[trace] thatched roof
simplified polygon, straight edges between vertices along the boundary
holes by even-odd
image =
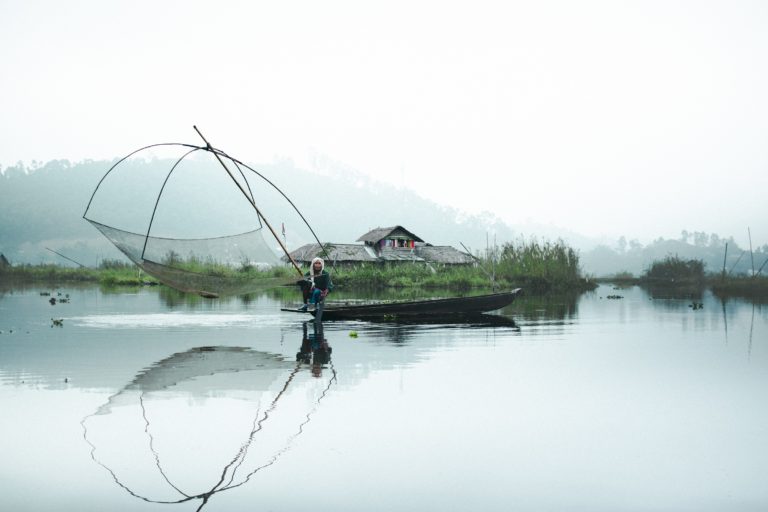
[[[446,264],[470,264],[475,261],[469,254],[459,251],[453,247],[449,246],[417,246],[415,250],[416,254],[425,260],[430,262]]]
[[[359,241],[374,244],[383,239],[393,236],[403,236],[418,242],[423,242],[425,241],[401,226],[397,225],[392,227],[378,228],[372,230],[358,238],[357,241]]]
[[[425,260],[414,250],[407,250],[391,248],[382,248],[379,254],[380,261],[388,261],[386,262],[397,261],[424,262]]]
[[[363,245],[353,244],[326,244],[330,258],[325,253],[319,244],[316,243],[312,244],[307,244],[289,253],[297,263],[309,263],[313,258],[318,257],[335,262],[373,262],[378,260],[375,254]]]

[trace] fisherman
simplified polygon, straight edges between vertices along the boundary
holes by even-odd
[[[324,300],[328,293],[332,292],[333,286],[330,275],[324,268],[324,262],[322,258],[317,257],[312,260],[310,269],[298,283],[302,290],[304,304],[298,309],[301,311],[307,311],[310,303],[315,309],[318,304]]]

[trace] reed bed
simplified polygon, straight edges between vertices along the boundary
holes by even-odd
[[[582,276],[580,271],[578,253],[561,240],[553,241],[539,241],[535,239],[527,240],[521,239],[516,242],[512,242],[502,245],[496,272],[502,279],[533,291],[540,292],[572,290],[583,290],[595,288],[595,283],[590,278]]]

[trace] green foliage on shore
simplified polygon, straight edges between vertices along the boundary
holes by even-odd
[[[676,256],[668,256],[662,260],[654,261],[642,276],[635,278],[629,273],[617,274],[607,280],[616,283],[648,285],[654,287],[674,287],[687,286],[702,290],[707,287],[711,288],[712,292],[721,297],[768,297],[768,277],[757,274],[752,276],[742,274],[736,275],[728,275],[724,272],[712,273],[705,273],[706,264],[702,260],[692,259],[683,259]]]
[[[705,277],[704,268],[704,261],[695,259],[685,260],[675,256],[668,256],[660,261],[654,261],[650,267],[644,274],[642,279],[650,281],[687,282],[703,282]]]
[[[712,277],[709,283],[714,294],[723,297],[733,296],[748,297],[768,297],[768,276],[763,276],[760,275],[752,277],[745,276],[727,277]]]
[[[595,285],[580,275],[578,253],[563,242],[520,241],[505,244],[484,258],[478,258],[478,264],[470,266],[442,266],[422,263],[370,264],[336,269],[333,278],[336,285],[344,287],[360,286],[367,287],[408,288],[469,290],[475,288],[509,289],[519,287],[532,291],[573,290],[593,289]]]
[[[34,282],[94,282],[106,287],[117,286],[139,286],[150,282],[157,284],[155,280],[140,271],[135,265],[112,260],[104,260],[98,268],[82,267],[67,267],[54,264],[40,264],[36,265],[26,264],[0,267],[0,274],[4,279]]]
[[[540,292],[574,290],[585,290],[592,289],[596,286],[591,280],[581,275],[579,264],[579,256],[577,251],[567,245],[561,240],[553,242],[549,241],[540,242],[534,239],[528,241],[522,240],[507,243],[502,246],[498,264],[497,273],[505,280],[532,291]]]
[[[462,291],[473,289],[507,289],[522,287],[532,291],[571,290],[591,289],[595,285],[579,274],[577,252],[560,241],[552,242],[522,241],[505,244],[486,259],[479,258],[477,265],[440,265],[421,263],[364,264],[332,269],[335,286],[344,288],[439,289]],[[64,267],[56,265],[25,265],[4,267],[0,273],[26,280],[81,281],[97,282],[104,286],[139,286],[155,280],[131,264],[113,260],[104,260],[97,269]],[[248,265],[235,268],[208,262],[184,261],[182,266],[185,270],[228,278],[236,277],[243,280],[271,277],[290,277],[296,271],[289,267],[281,267],[264,271]]]
[[[333,271],[333,281],[336,286],[347,288],[355,287],[408,288],[415,287],[429,289],[442,288],[464,290],[475,288],[490,287],[490,281],[481,271],[474,267],[458,266],[439,266],[420,263],[388,263],[384,264],[363,264],[352,267],[340,267]]]

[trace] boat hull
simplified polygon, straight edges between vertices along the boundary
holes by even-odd
[[[316,316],[320,315],[323,320],[344,319],[413,319],[430,317],[473,316],[500,309],[514,301],[521,292],[521,288],[517,288],[508,292],[496,293],[476,296],[434,299],[418,301],[387,302],[381,303],[356,305],[327,303],[310,313]]]

